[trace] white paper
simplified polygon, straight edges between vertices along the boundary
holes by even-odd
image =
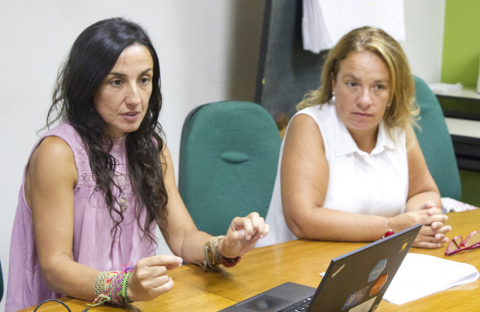
[[[431,256],[412,253],[408,253],[383,298],[385,300],[399,305],[422,298],[434,293],[456,286],[473,282],[479,278],[479,271],[472,265]]]

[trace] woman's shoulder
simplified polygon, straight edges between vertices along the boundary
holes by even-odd
[[[74,152],[74,153],[85,149],[83,141],[81,137],[75,128],[68,122],[63,123],[58,125],[50,129],[45,133],[40,141],[42,141],[50,137],[57,137],[63,140]]]
[[[80,138],[80,137],[76,129],[68,122],[64,122],[48,130],[43,136],[45,139],[45,137],[54,136],[60,137],[65,139],[76,138],[74,139]]]
[[[32,162],[35,162],[36,159],[43,159],[47,160],[54,161],[73,159],[73,154],[72,150],[68,144],[61,138],[56,136],[46,136],[40,143],[36,149],[32,156]]]
[[[320,125],[326,123],[331,120],[335,113],[335,106],[332,104],[326,103],[324,104],[320,104],[302,109],[295,114],[294,117],[301,115],[307,115],[314,119],[316,123]]]
[[[52,157],[52,159],[73,161],[78,170],[82,172],[88,170],[89,166],[87,152],[84,144],[80,136],[73,126],[69,123],[65,122],[50,129],[45,133],[34,148],[32,155],[37,154],[44,157]]]

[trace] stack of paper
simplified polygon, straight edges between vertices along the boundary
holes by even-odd
[[[474,266],[467,264],[453,261],[431,256],[412,253],[408,253],[405,258],[385,294],[383,299],[390,302],[400,305],[452,287],[476,281],[479,277],[479,272]]]
[[[303,0],[303,11],[302,28],[303,46],[305,50],[309,50],[315,53],[334,47],[340,38],[350,31],[358,27],[369,26],[381,28],[398,41],[405,41],[405,29],[403,0],[392,0],[388,1],[380,0]]]

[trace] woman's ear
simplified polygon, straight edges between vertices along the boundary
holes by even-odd
[[[336,85],[336,80],[333,72],[331,72],[330,75],[332,87],[332,91],[335,87]]]

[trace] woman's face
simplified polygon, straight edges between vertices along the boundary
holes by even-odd
[[[152,91],[153,64],[153,60],[149,51],[144,45],[135,44],[124,49],[118,58],[115,64],[103,81],[94,96],[94,106],[107,125],[106,134],[116,137],[121,137],[126,133],[134,131],[138,129],[146,113]]]
[[[340,69],[336,78],[332,76],[332,84],[335,97],[335,104],[338,116],[343,123],[351,133],[361,135],[370,134],[375,135],[379,124],[382,120],[388,104],[391,88],[390,77],[388,67],[380,57],[369,51],[351,52],[340,64]]]

